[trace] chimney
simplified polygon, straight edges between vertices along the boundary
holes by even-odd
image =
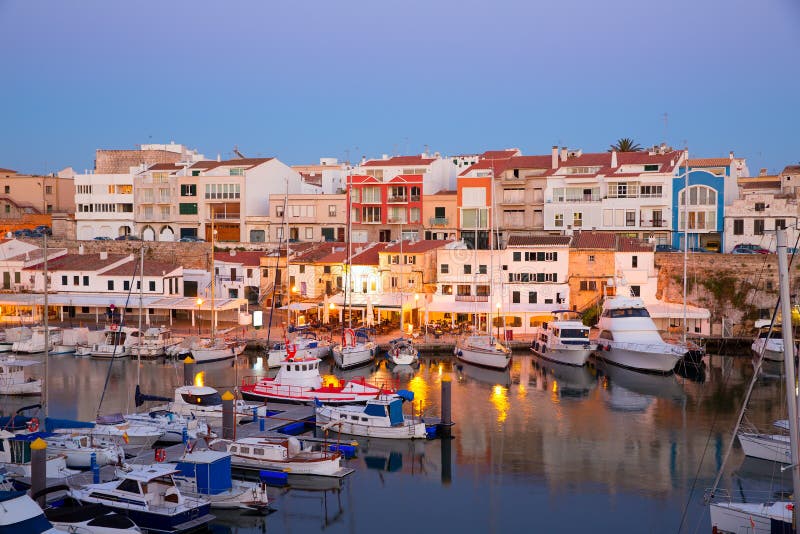
[[[759,172],[759,176],[766,176],[767,174],[767,169],[765,168],[761,168]]]
[[[561,147],[561,153],[560,158],[562,162],[566,162],[568,158],[568,148],[566,147]]]
[[[612,150],[611,155],[611,162],[610,166],[615,169],[618,165],[617,160],[617,152],[616,150]]]
[[[367,156],[362,156],[361,163],[361,165],[363,165],[367,162],[366,157]]]
[[[99,252],[99,259],[102,260],[107,260],[108,258],[108,251],[106,250]]]
[[[388,160],[389,159],[389,155],[387,154],[382,154],[382,158],[380,159],[384,160]]]
[[[551,165],[552,169],[557,169],[558,167],[558,146],[554,145],[553,147],[552,145],[551,160]]]
[[[734,151],[730,151],[729,154],[729,160],[731,160],[731,162],[734,158]]]
[[[217,162],[221,162],[221,156],[218,152],[216,160]]]
[[[85,251],[84,245],[82,243],[78,248],[78,254],[80,255],[84,255]]]

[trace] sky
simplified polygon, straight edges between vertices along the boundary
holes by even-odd
[[[645,147],[664,142],[698,157],[744,156],[753,175],[762,167],[774,172],[800,161],[800,1],[792,0],[628,0],[488,1],[462,0],[214,1],[112,0],[0,0],[0,167],[31,173],[52,172],[71,165],[78,173],[92,168],[96,148],[131,149],[142,143],[181,143],[210,157],[232,158],[234,146],[247,157],[274,156],[289,164],[314,163],[322,156],[346,160],[430,151],[452,156],[516,146],[525,154],[548,154],[552,144],[601,152],[620,137],[630,137]]]

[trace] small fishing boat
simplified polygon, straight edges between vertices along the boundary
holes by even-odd
[[[57,355],[73,354],[76,352],[78,345],[87,345],[89,338],[89,329],[85,327],[65,328],[61,333],[61,340],[59,343],[55,343],[49,353],[50,356]]]
[[[510,365],[511,359],[511,351],[508,347],[497,341],[494,336],[483,334],[477,335],[470,335],[459,341],[456,345],[454,352],[459,359],[470,364],[497,369],[505,369]]]
[[[223,400],[219,392],[215,389],[204,385],[200,382],[192,385],[176,387],[171,403],[162,407],[155,407],[154,411],[166,410],[185,417],[193,417],[205,420],[217,420],[222,418],[222,410]],[[257,408],[257,415],[266,417],[268,413],[266,407],[247,403],[241,400],[234,400],[234,409],[238,418],[250,418],[253,414],[253,408]]]
[[[552,312],[554,320],[543,323],[535,332],[530,350],[540,357],[564,364],[578,366],[583,366],[597,346],[589,341],[590,328],[584,325],[580,319],[581,313],[569,310],[557,310]]]
[[[139,527],[149,531],[168,533],[183,533],[201,529],[215,518],[209,513],[210,505],[208,500],[184,496],[176,485],[173,476],[176,472],[172,465],[153,464],[146,466],[137,466],[117,470],[118,479],[110,482],[87,485],[69,490],[70,496],[83,503],[99,504],[130,517]]]
[[[388,355],[394,365],[411,365],[418,362],[419,355],[419,351],[412,345],[411,341],[403,338],[398,338],[389,341],[389,346]]]
[[[109,326],[104,332],[104,338],[100,343],[96,343],[85,346],[78,346],[76,350],[76,354],[82,356],[90,356],[97,359],[110,359],[127,357],[130,353],[132,346],[138,344],[138,338],[141,333],[137,328],[127,327],[123,327],[115,324]]]
[[[382,395],[375,399],[368,400],[365,406],[326,406],[318,403],[316,407],[316,420],[326,428],[331,428],[345,434],[380,438],[399,439],[423,439],[427,437],[426,426],[423,420],[404,416],[402,405],[405,400],[413,401],[414,395],[412,391],[400,390],[395,395]]]
[[[184,433],[186,438],[194,440],[213,435],[208,424],[191,415],[187,417],[169,410],[160,409],[142,413],[125,414],[124,419],[132,424],[151,427],[161,432],[158,441],[165,443],[181,443],[184,439]]]
[[[7,473],[23,477],[31,477],[31,445],[36,439],[48,437],[43,433],[34,432],[26,434],[15,434],[6,430],[0,430],[0,463],[6,467]],[[60,453],[54,454],[48,453],[46,460],[46,477],[55,479],[64,478],[75,474],[78,472],[68,468],[65,455]]]
[[[336,365],[343,369],[356,367],[368,364],[374,360],[376,354],[377,348],[376,344],[369,339],[369,334],[366,329],[361,328],[357,330],[350,328],[344,329],[342,339],[340,343],[333,346],[332,351],[333,357]]]
[[[790,447],[790,437],[788,433],[788,420],[778,420],[772,424],[785,433],[759,433],[754,429],[746,431],[741,431],[736,434],[745,455],[751,457],[779,463],[788,464],[792,463],[792,457]]]
[[[17,359],[12,355],[0,358],[0,395],[24,396],[29,395],[40,395],[42,390],[42,380],[31,377],[25,375],[25,368],[40,364],[38,361]]]
[[[140,342],[130,347],[131,356],[135,357],[139,356],[144,359],[149,359],[158,358],[165,355],[168,348],[180,344],[184,338],[177,337],[173,337],[170,329],[162,327],[151,327],[146,330],[141,338]]]
[[[0,353],[5,352],[11,352],[14,344],[16,342],[27,340],[31,338],[32,334],[31,328],[27,327],[14,327],[12,328],[6,328],[2,334],[2,339],[0,339]]]
[[[327,357],[331,352],[331,344],[324,340],[318,340],[315,333],[304,329],[295,329],[296,334],[290,345],[295,345],[294,350],[301,354],[306,354],[321,359]],[[267,363],[269,368],[275,368],[280,367],[280,363],[287,357],[287,344],[284,340],[273,344],[267,352]]]
[[[391,393],[391,391],[368,383],[363,378],[345,381],[339,385],[324,385],[319,370],[320,359],[311,356],[295,355],[284,360],[275,378],[263,377],[245,377],[240,388],[241,396],[247,400],[263,401],[268,400],[297,403],[312,403],[316,399],[324,403],[340,404],[365,402],[370,399],[376,398],[382,393]]]
[[[219,339],[215,340],[209,339],[203,339],[192,345],[190,352],[192,357],[197,364],[207,363],[232,359],[241,354],[246,347],[246,343],[230,342]]]
[[[259,511],[267,511],[269,502],[265,484],[232,480],[231,473],[231,454],[224,452],[207,450],[185,454],[175,465],[176,472],[173,476],[175,483],[185,496],[208,499],[212,508],[227,509],[243,509]]]
[[[44,327],[33,327],[31,338],[13,343],[11,351],[19,353],[25,353],[32,354],[45,352],[45,331]],[[49,351],[53,349],[55,345],[60,344],[62,340],[62,330],[57,327],[48,327],[49,333]]]
[[[98,466],[121,464],[125,458],[125,453],[121,446],[111,443],[104,444],[94,443],[90,436],[78,434],[63,434],[51,433],[44,438],[50,451],[63,454],[66,458],[67,467],[78,469],[87,469],[91,467],[91,457],[93,453]]]
[[[756,356],[761,356],[762,352],[765,360],[776,362],[783,362],[783,350],[784,348],[782,336],[782,329],[780,324],[772,325],[771,320],[760,320],[755,323],[758,333],[756,337],[751,345],[751,349]]]
[[[84,428],[83,432],[90,437],[95,443],[117,445],[127,451],[136,452],[149,448],[158,440],[162,433],[158,428],[149,425],[133,424],[125,420],[122,414],[99,415],[92,428]],[[71,434],[74,429],[70,427],[54,429],[56,434]]]
[[[322,450],[315,450],[310,446],[304,447],[300,440],[294,437],[280,438],[250,437],[233,441],[227,440],[216,440],[209,443],[209,448],[213,450],[222,450],[230,453],[232,466],[243,469],[287,471],[294,475],[311,475],[341,478],[353,472],[352,468],[341,467],[341,453]]]

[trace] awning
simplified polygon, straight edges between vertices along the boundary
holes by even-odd
[[[139,295],[135,293],[128,294],[59,292],[48,295],[48,305],[60,307],[67,306],[96,307],[105,308],[113,304],[116,308],[139,308]],[[142,308],[164,309],[199,310],[207,311],[211,309],[211,299],[203,299],[202,304],[198,307],[196,297],[189,297],[154,295],[143,295],[142,302]],[[0,305],[23,306],[43,305],[44,294],[29,293],[31,294],[0,294]],[[247,299],[233,298],[215,298],[214,303],[214,310],[219,311],[238,309],[248,304]]]
[[[647,310],[650,314],[651,318],[658,319],[668,318],[671,319],[683,319],[684,315],[683,307],[683,303],[669,303],[661,301],[653,303],[646,303]],[[708,309],[687,305],[686,308],[686,319],[693,319],[706,320],[710,319],[710,312]]]
[[[288,305],[288,310],[295,311],[307,311],[307,310],[316,308],[320,305],[316,303],[300,302],[293,302]],[[287,306],[283,306],[278,309],[286,310]]]
[[[422,293],[418,301],[414,299],[414,293],[390,293],[381,295],[373,294],[352,294],[348,297],[346,305],[356,308],[366,308],[368,298],[373,308],[378,309],[401,309],[401,304],[411,308],[422,307],[424,301]],[[338,307],[344,306],[344,294],[341,293],[330,297],[329,302]]]

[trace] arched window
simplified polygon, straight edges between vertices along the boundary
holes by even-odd
[[[710,187],[703,185],[695,185],[687,188],[680,192],[679,199],[679,230],[684,230],[685,222],[688,216],[688,230],[703,231],[717,231],[717,199],[718,195],[717,191]],[[688,206],[687,203],[687,193],[688,195]]]
[[[702,185],[697,185],[688,187],[689,199],[689,206],[716,206],[717,202],[717,192],[713,188]],[[685,205],[687,189],[680,192],[680,205],[683,206]]]

